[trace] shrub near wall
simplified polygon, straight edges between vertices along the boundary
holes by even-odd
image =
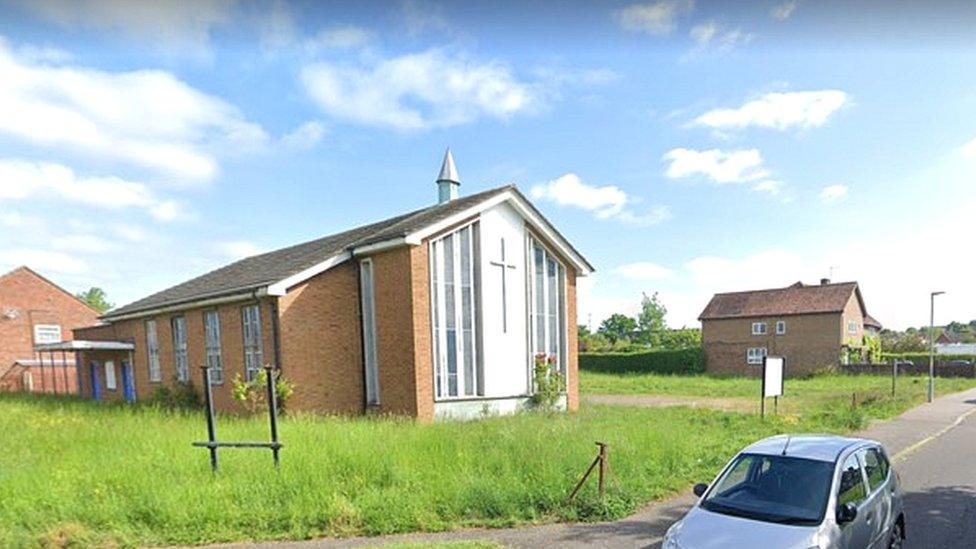
[[[699,374],[705,372],[703,349],[699,347],[677,350],[657,350],[623,353],[579,353],[579,369],[605,373],[645,373],[668,374]]]

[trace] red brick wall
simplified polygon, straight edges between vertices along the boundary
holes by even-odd
[[[295,391],[288,406],[292,409],[333,413],[362,413],[364,406],[364,388],[358,279],[358,262],[353,260],[339,265],[293,288],[279,300],[283,375],[294,383]]]
[[[567,270],[566,304],[567,316],[566,322],[568,359],[567,364],[567,404],[570,411],[578,410],[579,404],[578,350],[577,305],[577,278],[573,270]]]
[[[37,358],[34,349],[34,324],[55,324],[61,326],[61,340],[71,340],[73,328],[97,323],[97,312],[62,289],[29,269],[20,268],[0,277],[0,390],[21,390],[22,371],[6,372],[16,360]],[[8,311],[16,311],[16,316],[9,319],[3,316]]]

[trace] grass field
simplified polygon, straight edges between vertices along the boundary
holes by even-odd
[[[145,406],[105,406],[84,401],[0,395],[0,445],[4,452],[0,475],[0,546],[133,545],[190,544],[238,540],[297,539],[328,535],[342,536],[442,530],[468,526],[504,526],[530,522],[609,519],[625,516],[644,503],[710,479],[733,453],[756,438],[785,431],[845,431],[864,424],[865,418],[892,414],[910,406],[915,398],[870,401],[854,413],[844,395],[820,401],[807,414],[758,420],[755,416],[680,408],[656,409],[585,405],[578,414],[524,415],[471,422],[424,425],[392,419],[288,417],[280,425],[284,444],[281,470],[273,471],[269,451],[229,449],[222,454],[222,471],[215,477],[210,472],[206,451],[189,446],[206,435],[202,415],[171,412]],[[596,439],[610,444],[612,479],[607,497],[599,502],[591,485],[575,503],[565,503],[568,492],[594,455]],[[218,433],[225,439],[262,439],[267,436],[265,418],[219,418]],[[738,380],[720,380],[730,384],[724,394],[746,392]],[[672,379],[669,388],[687,382]],[[869,377],[855,383],[877,383]]]
[[[927,378],[918,376],[900,376],[896,381],[896,398],[891,398],[891,378],[886,376],[837,375],[819,375],[801,379],[787,379],[784,385],[784,395],[780,402],[780,411],[797,415],[821,414],[833,407],[849,407],[856,392],[860,410],[865,419],[885,419],[925,401],[927,392]],[[757,402],[761,389],[761,380],[741,377],[679,376],[647,374],[614,374],[580,371],[580,389],[583,394],[658,395],[741,398]],[[960,378],[938,378],[936,382],[937,395],[955,392],[976,386],[976,380]]]

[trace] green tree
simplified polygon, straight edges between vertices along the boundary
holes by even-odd
[[[610,342],[615,344],[619,340],[628,339],[630,335],[637,329],[637,321],[632,318],[620,313],[615,313],[601,323],[597,333],[606,337]]]
[[[650,298],[646,293],[642,293],[641,310],[637,319],[637,324],[640,331],[642,341],[656,347],[660,345],[662,335],[667,329],[666,319],[667,309],[660,301],[656,291]]]
[[[96,287],[91,287],[89,290],[76,294],[77,298],[83,301],[100,313],[103,313],[114,307],[114,304],[107,301],[107,295],[103,289]]]

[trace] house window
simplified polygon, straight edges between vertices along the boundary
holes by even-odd
[[[752,335],[765,335],[767,332],[767,326],[765,322],[752,322]]]
[[[106,389],[115,391],[117,388],[117,384],[115,370],[114,361],[104,361],[105,381]]]
[[[767,354],[767,350],[764,346],[759,348],[748,348],[747,353],[747,364],[763,364],[763,359]]]
[[[241,308],[244,352],[245,376],[248,381],[255,379],[260,373],[263,363],[263,351],[261,322],[259,305],[251,305]]]
[[[853,320],[849,320],[848,323],[848,333],[851,335],[856,335],[858,330],[859,325],[858,325],[857,321]]]
[[[223,383],[224,379],[221,357],[220,326],[218,311],[205,311],[204,316],[205,340],[205,351],[206,365],[210,367],[210,378],[212,384],[218,384]]]
[[[473,223],[441,238],[431,242],[431,264],[435,391],[438,398],[474,396],[480,394],[480,366],[476,349],[477,319],[475,286],[477,249],[478,245],[478,223]]]
[[[34,338],[35,344],[57,343],[61,341],[61,327],[58,325],[38,324],[34,326]]]
[[[189,376],[187,350],[187,337],[185,316],[178,316],[171,319],[172,334],[174,354],[174,365],[177,381],[182,382],[189,382]]]
[[[159,355],[159,349],[156,324],[156,320],[147,320],[145,324],[146,334],[149,376],[150,382],[158,382],[162,380]]]
[[[365,258],[360,264],[360,271],[362,323],[364,354],[364,362],[367,404],[375,406],[379,404],[378,360],[376,338],[375,303],[373,268],[373,261]]]
[[[563,335],[564,277],[565,269],[555,256],[535,240],[529,237],[530,259],[529,312],[531,336],[531,360],[543,355],[552,360],[555,368],[565,373],[565,359],[563,351]]]
[[[778,335],[782,335],[786,334],[786,325],[785,321],[778,321],[776,324],[776,334]]]

